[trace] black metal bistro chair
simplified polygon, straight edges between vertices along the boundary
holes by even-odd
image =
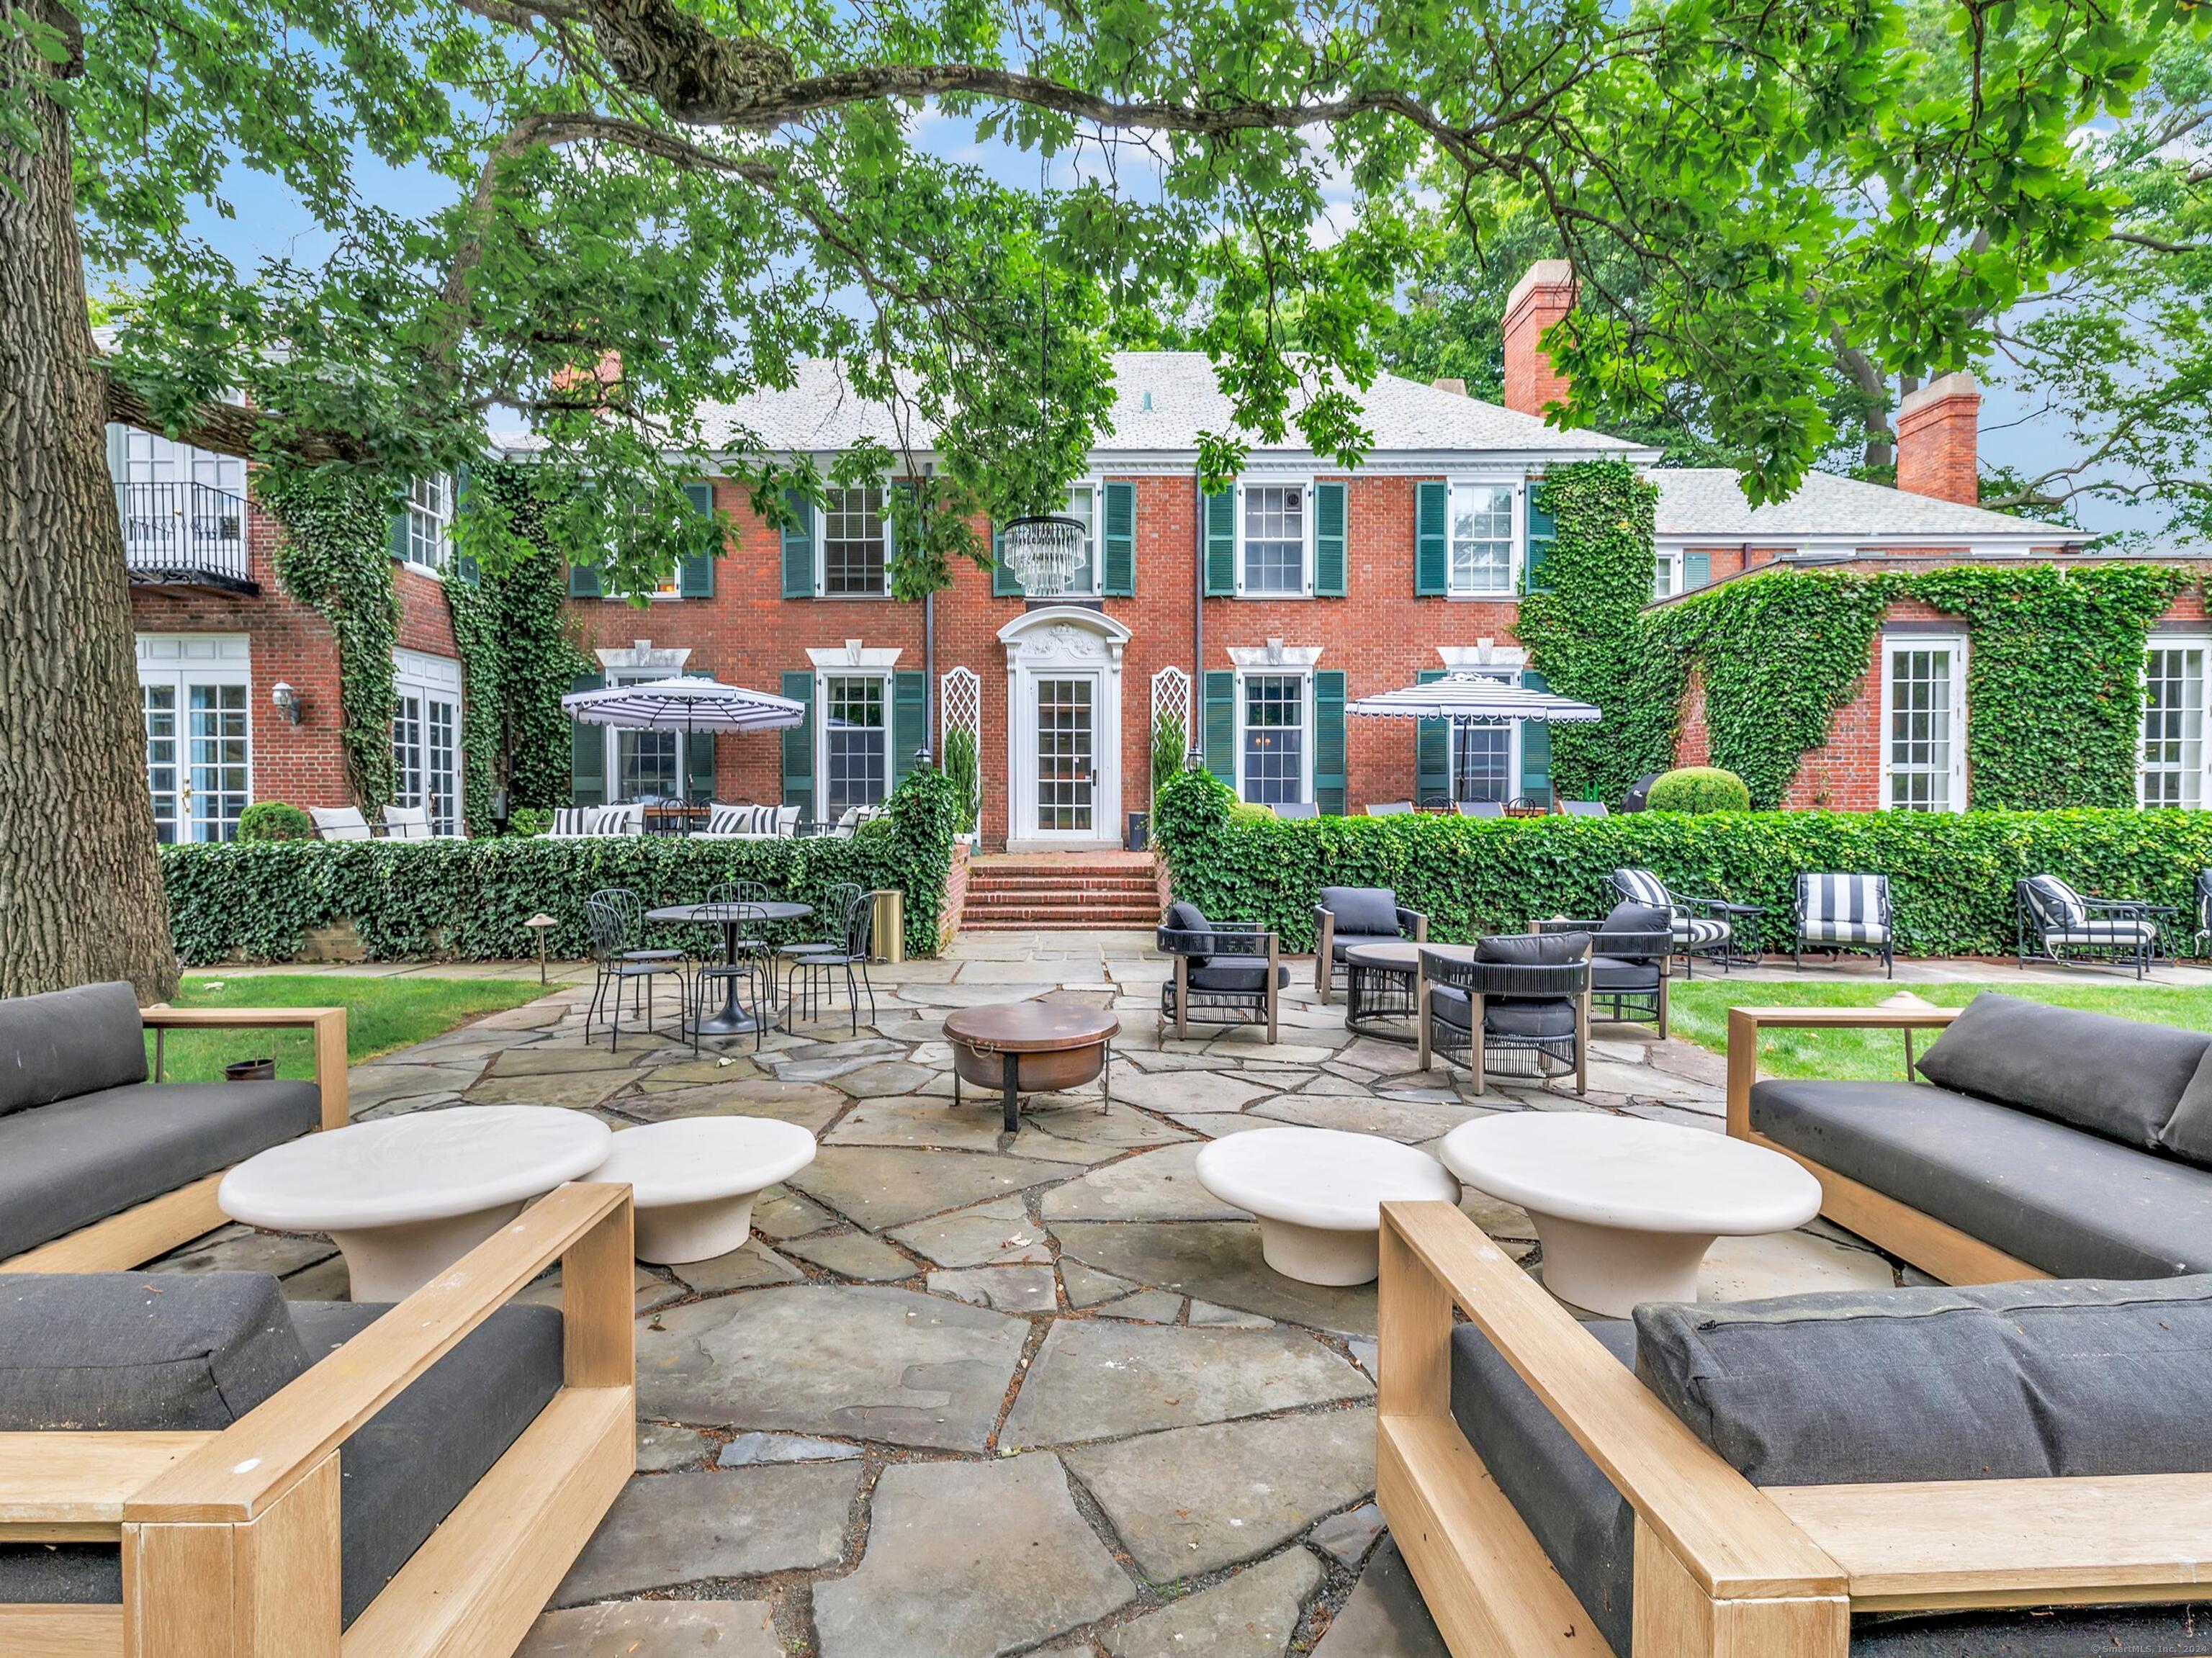
[[[2058,877],[2040,873],[2015,883],[2016,955],[2021,965],[2036,959],[2066,964],[2101,958],[2113,965],[2133,968],[2140,980],[2160,953],[2160,922],[2174,914],[2172,908],[2142,901],[2086,898]]]
[[[1346,950],[1358,944],[1400,941],[1425,942],[1427,935],[1427,915],[1399,905],[1393,889],[1324,887],[1313,913],[1316,933],[1314,984],[1324,1005],[1331,1002],[1334,987],[1346,974]]]
[[[869,895],[856,887],[842,914],[837,948],[787,958],[785,1001],[786,1029],[794,1028],[802,999],[810,1019],[815,1017],[823,988],[834,989],[837,976],[842,976],[851,1011],[853,1033],[857,1035],[859,998],[866,993],[872,1026],[878,1015],[867,970],[872,930],[873,904]]]
[[[677,981],[678,1015],[688,1006],[686,955],[681,949],[644,948],[640,944],[645,913],[641,900],[627,890],[612,888],[596,890],[586,898],[585,908],[595,973],[592,999],[586,1013],[586,1038],[588,1044],[592,1023],[605,1011],[611,1031],[611,1050],[618,1050],[622,998],[625,987],[630,988],[634,1014],[641,998],[646,1033],[653,1029],[653,981],[669,975]]]
[[[1420,1068],[1427,1070],[1437,1052],[1470,1068],[1479,1090],[1486,1074],[1547,1081],[1571,1073],[1577,1095],[1585,1092],[1591,991],[1590,934],[1576,932],[1485,937],[1470,960],[1448,957],[1425,948],[1421,953],[1418,1052]]]
[[[1173,1020],[1177,1038],[1185,1038],[1193,1018],[1209,1023],[1264,1023],[1271,1045],[1277,1038],[1280,992],[1289,984],[1289,968],[1280,962],[1279,938],[1273,932],[1247,923],[1212,923],[1194,905],[1180,901],[1170,904],[1156,934],[1158,947],[1174,959],[1174,975],[1162,986],[1162,1021]]]
[[[1668,1034],[1673,942],[1669,912],[1624,900],[1601,920],[1555,919],[1537,922],[1535,931],[1547,935],[1582,932],[1590,934],[1591,1017],[1609,1022],[1655,1024],[1662,1041]]]

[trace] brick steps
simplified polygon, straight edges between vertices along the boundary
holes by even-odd
[[[962,925],[963,931],[1029,931],[1149,930],[1157,926],[1160,908],[1152,859],[1148,853],[1100,853],[1004,854],[978,859],[972,863]]]

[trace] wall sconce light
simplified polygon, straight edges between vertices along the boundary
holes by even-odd
[[[301,722],[304,705],[302,698],[297,689],[287,682],[278,681],[271,689],[271,701],[282,717],[289,723],[296,726]]]

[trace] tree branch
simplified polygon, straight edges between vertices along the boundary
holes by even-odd
[[[201,404],[183,430],[169,431],[155,416],[149,404],[111,368],[106,374],[107,421],[168,436],[194,447],[252,460],[264,459],[268,445],[256,440],[270,430],[271,420],[263,412],[246,406],[223,403]],[[310,465],[339,461],[360,465],[375,465],[378,456],[358,439],[341,430],[288,435],[282,446],[287,452]]]

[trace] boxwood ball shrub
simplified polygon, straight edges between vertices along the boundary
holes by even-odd
[[[1749,791],[1742,779],[1729,770],[1711,767],[1688,767],[1668,771],[1656,780],[1647,795],[1647,806],[1653,811],[1683,812],[1747,811],[1751,807]]]
[[[162,848],[174,949],[185,965],[296,959],[310,932],[349,921],[370,959],[519,960],[535,947],[521,922],[540,910],[557,918],[546,944],[556,957],[580,958],[589,950],[583,902],[599,887],[629,888],[649,908],[703,901],[711,886],[736,878],[761,882],[773,896],[823,907],[833,885],[851,881],[867,890],[901,888],[905,895],[907,953],[933,957],[962,805],[956,786],[936,770],[915,770],[894,791],[880,827],[850,837],[742,841],[653,835],[566,838],[510,835],[465,841],[206,843]],[[696,940],[668,927],[666,941],[720,950],[720,929],[700,928]]]
[[[247,805],[241,813],[235,830],[239,841],[264,842],[314,839],[314,826],[309,815],[300,807],[279,801],[261,801]]]
[[[1273,927],[1287,951],[1310,950],[1315,943],[1311,909],[1323,884],[1391,887],[1401,903],[1431,916],[1431,938],[1463,942],[1487,932],[1522,931],[1536,918],[1601,916],[1615,901],[1609,877],[1620,866],[1650,867],[1678,890],[1765,906],[1770,944],[1789,926],[1798,872],[1879,872],[1889,875],[1900,954],[2010,954],[2014,946],[2014,881],[2036,872],[2055,872],[2087,894],[2166,903],[2191,916],[2196,872],[2212,867],[2212,812],[2095,809],[2044,811],[1634,813],[1597,819],[1558,817],[1485,821],[1425,814],[1292,820],[1237,810],[1230,791],[1208,773],[1179,776],[1160,793],[1154,817],[1155,843],[1167,859],[1174,892],[1216,920]]]

